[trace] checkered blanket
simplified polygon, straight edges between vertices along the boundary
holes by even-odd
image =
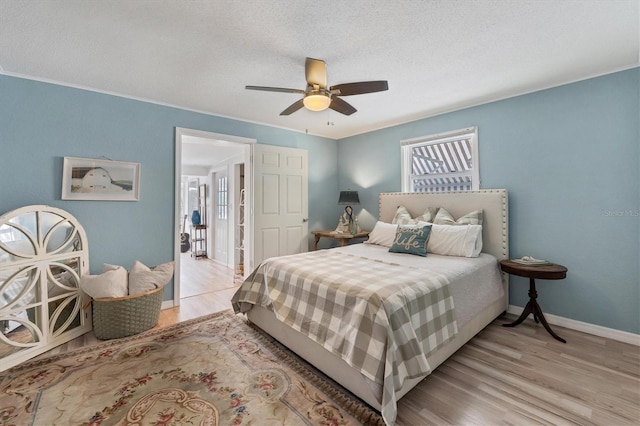
[[[431,372],[426,358],[457,334],[453,300],[448,289],[448,280],[440,274],[430,276],[423,270],[327,250],[267,259],[247,278],[232,298],[232,305],[236,312],[248,312],[253,304],[272,308],[277,318],[320,344],[326,349],[339,356],[354,368],[358,368],[363,376],[383,385],[382,408],[383,417],[388,424],[393,424],[396,416],[396,392],[407,379],[423,376]]]

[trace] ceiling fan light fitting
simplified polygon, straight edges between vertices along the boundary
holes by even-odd
[[[330,97],[325,94],[309,94],[303,98],[303,103],[306,108],[312,111],[322,111],[328,108],[331,103]]]

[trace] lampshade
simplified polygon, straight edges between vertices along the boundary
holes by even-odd
[[[312,111],[320,111],[324,110],[328,108],[331,102],[331,100],[329,96],[322,94],[309,94],[303,98],[303,103],[306,108]]]
[[[356,191],[341,191],[340,194],[338,203],[342,205],[358,205],[359,203],[359,199],[358,192]]]

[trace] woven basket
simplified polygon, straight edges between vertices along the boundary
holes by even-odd
[[[140,333],[154,327],[157,324],[163,298],[163,288],[158,288],[139,294],[113,298],[98,298],[93,300],[93,328],[96,338],[104,340],[120,338]]]

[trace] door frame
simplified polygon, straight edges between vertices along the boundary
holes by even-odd
[[[174,259],[175,264],[173,284],[173,300],[164,301],[162,305],[162,309],[180,306],[180,261],[181,257],[180,244],[180,236],[182,224],[180,206],[182,166],[182,147],[183,137],[187,136],[196,137],[209,140],[213,143],[218,142],[233,143],[240,144],[244,149],[245,179],[245,185],[246,191],[249,195],[248,200],[251,200],[253,191],[251,174],[253,169],[253,165],[252,146],[258,143],[256,139],[185,128],[175,127],[175,137],[174,146],[175,156],[174,179]],[[247,221],[245,219],[246,232],[252,233],[253,225],[251,220]],[[247,250],[245,256],[252,252]]]

